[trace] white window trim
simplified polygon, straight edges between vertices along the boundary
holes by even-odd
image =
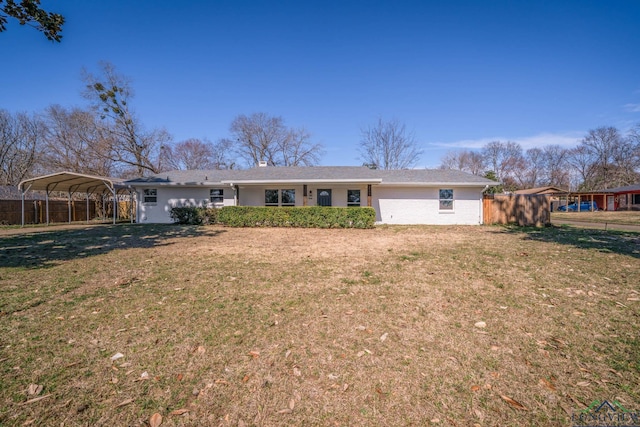
[[[143,189],[142,196],[142,203],[145,205],[157,205],[157,203],[158,193],[157,188],[149,188],[147,189]],[[147,195],[146,193],[151,190],[155,191],[155,195]],[[146,201],[147,197],[154,197],[156,201]]]
[[[451,214],[455,213],[455,192],[453,188],[441,188],[439,189],[438,190],[438,209],[439,213],[444,214]],[[440,196],[440,192],[443,190],[450,190],[452,193],[452,198],[450,199],[441,199]],[[442,209],[441,206],[441,201],[447,201],[450,200],[451,202],[451,209]]]
[[[347,207],[361,207],[362,205],[362,196],[361,198],[362,190],[360,189],[347,189]],[[351,191],[358,191],[359,193],[359,202],[357,202],[357,204],[354,202],[350,202],[349,199],[349,192]]]
[[[276,191],[278,196],[278,199],[277,203],[266,203],[266,193],[265,198],[264,206],[269,207],[296,207],[296,192],[295,188],[290,188],[276,189],[268,188],[264,191]],[[293,191],[294,198],[294,202],[292,203],[283,204],[282,197],[283,191],[289,191]]]
[[[209,197],[208,204],[217,205],[223,205],[224,203],[224,189],[222,188],[211,188],[209,194],[210,192]],[[220,190],[221,194],[218,196],[213,196],[211,192],[215,190]],[[219,201],[211,201],[212,197],[218,197],[222,199]]]

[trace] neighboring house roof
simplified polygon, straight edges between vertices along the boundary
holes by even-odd
[[[133,179],[125,182],[133,186],[152,185],[213,185],[217,184],[230,185],[262,185],[273,183],[361,183],[385,185],[432,185],[475,186],[498,185],[495,181],[456,170],[430,169],[382,170],[363,167],[341,166],[317,166],[315,167],[259,167],[243,170],[207,170],[173,171],[158,174],[150,177]]]
[[[541,187],[519,190],[515,191],[514,194],[521,194],[525,195],[532,194],[546,194],[561,193],[565,193],[569,191],[557,187],[551,186],[544,186],[546,187]]]
[[[614,193],[625,193],[636,192],[640,191],[640,183],[639,183],[637,184],[636,184],[625,186],[610,189],[604,190],[601,192]]]

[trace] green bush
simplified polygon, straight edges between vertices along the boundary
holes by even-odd
[[[173,207],[170,212],[170,216],[175,223],[180,224],[192,225],[213,224],[217,223],[218,209],[214,208],[194,207]]]
[[[375,210],[370,207],[349,207],[345,208],[327,207],[260,207],[238,206],[225,206],[218,211],[217,222],[231,227],[289,227],[312,228],[373,228],[375,221]]]

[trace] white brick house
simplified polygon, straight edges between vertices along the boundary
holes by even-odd
[[[422,169],[400,170],[374,170],[364,167],[257,167],[247,170],[210,170],[174,171],[125,182],[135,189],[137,204],[137,218],[140,223],[171,223],[169,214],[172,207],[189,205],[214,207],[231,206],[313,206],[317,205],[338,207],[357,206],[372,206],[376,212],[376,222],[384,224],[449,224],[472,225],[482,223],[482,194],[484,189],[496,182],[459,171]]]

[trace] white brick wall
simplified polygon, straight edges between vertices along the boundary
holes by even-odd
[[[401,187],[377,187],[373,186],[373,200],[372,204],[376,211],[378,222],[386,224],[422,224],[445,225],[476,225],[482,223],[482,188],[454,188],[454,209],[449,211],[440,211],[439,206],[439,188]],[[441,188],[453,188],[444,186]]]
[[[474,225],[481,224],[482,218],[482,188],[454,188],[454,209],[450,211],[439,211],[439,188],[380,186],[372,186],[372,206],[376,211],[376,222],[390,224]],[[145,188],[157,188],[157,203],[144,203],[143,188],[137,188],[138,212],[138,223],[171,223],[170,209],[175,206],[198,205],[212,206],[209,202],[210,188],[224,188],[224,206],[234,206],[234,190],[229,187],[149,187]],[[264,189],[287,189],[294,188],[296,192],[296,206],[303,206],[303,187],[296,185],[277,185],[261,187],[241,187],[239,191],[239,204],[247,206],[264,206]],[[347,189],[361,189],[361,206],[367,206],[367,186],[351,185],[324,185],[314,186],[308,185],[313,197],[307,201],[309,206],[315,206],[318,188],[332,188],[332,206],[346,206]],[[453,188],[444,186],[441,188]]]

